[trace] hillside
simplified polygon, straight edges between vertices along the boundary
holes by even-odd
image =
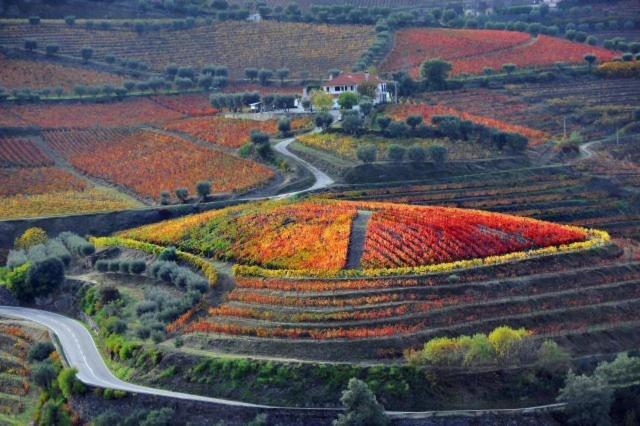
[[[0,27],[0,45],[22,49],[25,39],[35,39],[40,47],[56,43],[60,48],[60,54],[79,57],[81,49],[86,46],[93,47],[95,60],[102,60],[110,53],[120,60],[135,60],[145,62],[152,70],[163,71],[166,66],[172,63],[182,66],[191,66],[199,69],[209,64],[226,65],[229,69],[231,78],[242,78],[246,67],[277,69],[288,66],[292,77],[301,77],[304,72],[313,77],[325,77],[331,68],[349,70],[365,50],[373,43],[375,36],[373,26],[335,26],[267,21],[256,23],[237,21],[228,21],[182,30],[153,30],[140,33],[120,27],[107,30],[95,29],[90,30],[80,26],[69,26],[62,22],[44,22],[36,26],[25,24],[8,24]]]

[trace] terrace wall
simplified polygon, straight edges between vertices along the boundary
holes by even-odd
[[[432,162],[410,163],[384,163],[380,162],[376,163],[362,164],[349,169],[344,175],[344,181],[349,184],[362,183],[369,183],[440,178],[489,170],[500,170],[527,165],[527,159],[523,157],[511,157],[506,158],[466,161],[449,161],[442,167],[438,167]]]
[[[50,235],[55,235],[64,231],[72,231],[81,235],[87,235],[104,236],[125,229],[214,209],[222,208],[240,203],[240,200],[228,200],[203,203],[169,206],[164,206],[86,214],[20,219],[0,221],[0,248],[11,248],[15,239],[30,227],[39,227],[43,229]]]

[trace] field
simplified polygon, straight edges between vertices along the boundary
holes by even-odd
[[[25,88],[38,89],[62,87],[65,91],[71,91],[77,85],[99,85],[110,84],[114,86],[122,86],[124,78],[108,73],[95,71],[87,68],[73,67],[45,61],[39,61],[23,59],[13,59],[0,54],[0,67],[4,71],[0,75],[0,85],[6,89]]]
[[[356,26],[332,26],[264,21],[257,23],[229,21],[216,23],[213,27],[201,26],[188,30],[174,31],[170,30],[150,31],[139,34],[132,30],[123,29],[113,30],[87,30],[81,26],[70,27],[63,23],[44,23],[35,27],[27,24],[9,24],[0,29],[0,45],[22,48],[24,38],[33,38],[42,46],[52,43],[59,44],[61,54],[79,56],[82,46],[93,46],[95,59],[102,60],[108,53],[122,59],[143,61],[156,71],[163,71],[166,65],[174,63],[199,69],[211,62],[228,66],[232,78],[243,78],[245,67],[268,68],[273,69],[289,67],[292,77],[300,77],[303,71],[315,77],[325,77],[330,68],[350,69],[360,56],[374,41],[374,27]]]
[[[297,270],[296,275],[304,274],[305,270],[334,274],[347,267],[348,259],[360,243],[365,250],[360,267],[374,271],[365,273],[386,274],[389,267],[405,273],[415,267],[454,268],[477,263],[500,261],[503,255],[521,258],[544,253],[535,250],[561,246],[560,251],[590,245],[593,238],[586,230],[528,219],[472,210],[462,210],[437,207],[416,207],[379,203],[350,203],[326,201],[318,204],[310,201],[298,204],[287,202],[244,207],[233,207],[223,211],[146,226],[121,233],[122,237],[159,244],[172,244],[186,251],[268,268]],[[361,242],[352,235],[354,217],[364,215],[371,215]]]
[[[533,84],[512,84],[503,89],[493,90],[478,88],[452,92],[431,93],[424,99],[466,113],[536,130],[556,138],[562,137],[566,118],[567,133],[578,131],[587,138],[596,138],[608,135],[632,121],[631,114],[640,95],[640,79],[614,79],[606,80],[583,77],[565,81]]]
[[[35,168],[0,169],[0,175],[3,184],[0,188],[0,219],[7,219],[70,214],[82,212],[88,213],[93,212],[108,211],[138,207],[140,203],[126,196],[108,188],[94,186],[66,170],[53,167],[37,167]]]
[[[31,372],[31,363],[27,357],[28,351],[34,343],[48,339],[46,331],[13,321],[4,320],[0,322],[0,332],[3,336],[0,340],[0,423],[7,425],[16,425],[27,424],[34,413],[37,404],[39,393],[38,387],[33,384],[29,376]]]
[[[212,180],[214,192],[240,191],[254,187],[273,176],[273,172],[268,168],[254,162],[202,147],[175,136],[162,134],[154,131],[104,130],[95,129],[83,131],[51,131],[44,134],[47,143],[76,168],[88,174],[127,188],[145,198],[158,199],[162,190],[171,191],[184,187],[194,194],[196,182],[204,180]]]
[[[498,130],[507,132],[520,134],[528,138],[530,145],[534,146],[545,143],[548,140],[549,136],[543,132],[523,126],[508,123],[501,120],[473,114],[465,111],[460,111],[453,108],[441,105],[417,104],[403,104],[401,105],[393,105],[388,109],[388,113],[393,119],[404,121],[409,115],[421,115],[426,123],[431,123],[432,116],[441,115],[452,115],[458,117],[463,120],[467,120]]]
[[[46,155],[33,141],[25,138],[0,137],[0,167],[18,167],[41,166],[53,165],[53,160]]]
[[[415,77],[419,75],[419,65],[428,58],[441,58],[453,63],[453,75],[465,73],[470,74],[482,74],[486,67],[498,72],[504,64],[512,63],[521,68],[553,66],[556,62],[575,63],[584,63],[584,55],[594,53],[601,62],[614,58],[615,53],[605,49],[572,42],[567,40],[541,35],[533,39],[529,34],[510,31],[485,30],[415,29],[400,30],[396,38],[396,45],[380,69],[388,71],[406,70]]]
[[[36,126],[42,129],[111,127],[140,126],[138,125],[161,123],[183,117],[182,113],[166,108],[151,100],[144,99],[130,99],[119,102],[100,104],[71,103],[47,105],[40,104],[22,105],[16,105],[4,107],[9,117],[18,117],[5,124],[6,127],[23,127]]]
[[[260,121],[248,119],[235,119],[218,116],[213,117],[202,117],[188,118],[171,122],[165,125],[165,129],[180,132],[191,135],[211,143],[231,148],[238,148],[250,141],[251,131],[258,130],[271,134],[277,134],[277,120],[270,120]],[[308,119],[302,118],[296,118],[291,122],[293,130],[307,127],[310,123]]]
[[[407,148],[413,145],[419,145],[425,148],[436,145],[446,147],[449,160],[464,160],[488,158],[496,153],[491,150],[478,144],[467,143],[460,141],[451,141],[447,139],[430,139],[404,138],[399,140],[395,140],[379,137],[365,137],[357,138],[340,134],[330,134],[310,134],[301,136],[296,139],[301,143],[311,148],[327,152],[334,155],[350,160],[357,160],[357,147],[368,145],[372,145],[376,147],[378,160],[388,160],[388,149],[390,145],[397,144]]]

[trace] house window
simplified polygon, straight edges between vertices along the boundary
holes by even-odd
[[[354,86],[350,86],[350,90],[353,91],[354,91]]]
[[[335,89],[336,92],[340,92],[341,90],[341,86],[336,86]]]

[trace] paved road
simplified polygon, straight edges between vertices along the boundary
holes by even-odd
[[[314,411],[323,411],[336,414],[341,410],[337,408],[310,408],[270,406],[171,391],[132,384],[119,379],[109,370],[96,346],[92,337],[83,324],[75,320],[56,313],[29,308],[8,306],[0,306],[0,315],[34,322],[48,328],[58,337],[66,359],[70,365],[78,369],[77,377],[85,384],[102,388],[109,388],[133,393],[154,395],[186,400],[206,402],[232,407],[257,409],[261,410]],[[565,404],[552,404],[543,406],[511,409],[477,410],[459,410],[415,412],[407,412],[387,411],[392,418],[409,418],[416,419],[437,416],[481,415],[486,413],[503,414],[527,413],[551,410],[563,407]]]
[[[303,193],[325,188],[333,184],[334,180],[328,175],[311,164],[288,150],[288,147],[296,138],[289,138],[278,143],[274,146],[274,150],[283,155],[288,157],[301,164],[311,172],[315,179],[315,183],[310,187],[306,189],[278,195],[274,198],[286,198]]]

